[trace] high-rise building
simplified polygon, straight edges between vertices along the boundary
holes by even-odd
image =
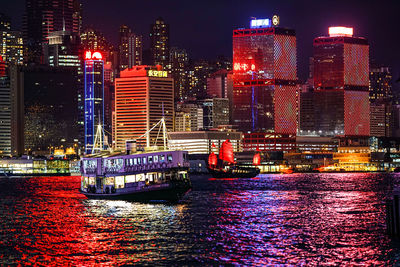
[[[3,14],[0,13],[0,54],[2,58],[6,65],[13,64],[19,64],[19,65],[23,64],[23,57],[24,51],[22,33],[18,31],[11,31],[11,22],[9,18]]]
[[[203,108],[203,107],[196,103],[186,103],[182,102],[184,103],[178,103],[176,109],[178,112],[182,112],[185,114],[189,114],[190,118],[189,117],[190,127],[190,131],[196,131],[201,130],[204,128],[203,121],[204,123],[203,113],[204,115]],[[175,131],[179,131],[176,128]]]
[[[182,111],[179,111],[175,112],[175,124],[174,131],[176,132],[180,132],[191,131],[191,118],[190,113]]]
[[[1,56],[0,57],[0,156],[11,156],[12,153],[11,148],[11,90],[9,78],[6,72],[6,65]]]
[[[81,35],[81,48],[87,51],[96,51],[101,52],[104,63],[104,107],[105,111],[104,116],[104,126],[106,137],[107,138],[111,139],[112,123],[112,116],[114,89],[114,79],[118,72],[118,51],[115,51],[113,47],[106,39],[102,33],[98,31],[91,28],[86,28]],[[84,89],[82,88],[78,95],[78,107],[80,111],[79,124],[84,125],[84,115],[85,106],[83,101]],[[84,133],[82,133],[81,139],[83,139]],[[111,145],[109,141],[109,145]]]
[[[394,121],[392,105],[393,96],[392,87],[392,77],[390,67],[382,66],[370,65],[369,82],[369,89],[370,111],[370,136],[384,136],[388,137],[392,136],[393,131]]]
[[[155,65],[160,65],[166,68],[169,63],[170,48],[169,41],[169,24],[166,24],[162,18],[157,18],[155,23],[151,25],[150,34],[150,45],[152,64]]]
[[[187,90],[182,98],[187,99],[197,99],[201,100],[207,98],[207,79],[211,74],[215,72],[215,66],[209,62],[205,60],[199,60],[190,65],[187,71],[186,70],[187,86],[186,84]]]
[[[211,74],[209,78],[207,78],[207,96],[215,98],[225,98],[229,99],[229,106],[230,122],[232,121],[233,99],[233,71],[229,71],[225,69],[221,69],[216,72]]]
[[[58,68],[42,65],[40,66],[29,66],[20,70],[23,77],[24,130],[25,146],[26,152],[42,152],[49,151],[52,147],[58,147],[62,145],[66,148],[77,144],[78,128],[76,123],[78,114],[76,93],[78,86],[78,80],[76,70],[69,68]]]
[[[0,55],[2,55],[4,61],[8,64],[16,64],[20,65],[23,64],[24,49],[23,42],[22,33],[18,31],[1,31],[0,29]]]
[[[203,116],[204,126],[203,124],[204,129],[207,129],[216,128],[222,125],[229,125],[229,99],[225,98],[214,98],[212,99],[207,99],[203,101]]]
[[[24,152],[24,90],[24,72],[20,70],[22,67],[18,65],[10,65],[8,69],[9,69],[10,84],[11,92],[11,147],[12,155],[21,156]]]
[[[366,136],[370,134],[369,99],[369,48],[368,41],[364,38],[353,36],[353,28],[339,27],[329,27],[329,37],[318,37],[314,39],[314,50],[313,61],[314,75],[313,75],[316,98],[318,98],[313,101],[317,104],[314,112],[319,115],[315,118],[315,130],[322,131],[322,134],[331,135],[344,135],[353,136],[362,135]],[[317,107],[319,105],[323,105],[323,107]]]
[[[136,66],[131,69],[126,69],[120,72],[120,78],[116,78],[115,87],[115,103],[113,140],[114,144],[117,149],[125,149],[125,142],[128,140],[137,140],[137,145],[142,146],[146,145],[146,138],[142,135],[151,128],[164,116],[167,130],[172,132],[173,128],[174,107],[173,90],[173,79],[169,77],[167,71],[162,71],[160,67],[150,66]],[[163,146],[162,134],[155,130],[150,133],[149,145],[154,145]],[[138,139],[141,135],[143,137]]]
[[[0,31],[7,31],[11,30],[11,21],[10,17],[9,17],[2,13],[0,13]]]
[[[393,96],[392,89],[392,76],[390,68],[385,66],[371,66],[370,70],[369,79],[369,94],[370,102],[384,101],[386,102],[391,101]]]
[[[33,63],[42,64],[46,60],[43,55],[43,45],[47,43],[50,33],[57,31],[68,31],[79,36],[81,23],[80,6],[79,0],[62,0],[58,1],[46,0],[27,0],[23,26],[24,28],[24,39],[27,46],[28,52],[26,59],[28,63]]]
[[[297,129],[297,66],[296,35],[294,30],[272,25],[270,19],[252,20],[250,29],[238,29],[233,31],[233,78],[234,82],[233,97],[233,124],[238,125],[240,131],[263,131],[284,134],[295,134]]]
[[[100,124],[104,127],[104,63],[102,55],[100,52],[92,51],[87,51],[85,55],[84,80],[85,89],[84,100],[84,109],[85,107],[84,116],[85,140],[85,154],[91,154],[94,147],[97,126]],[[101,149],[103,149],[104,144],[100,144]],[[104,141],[104,136],[100,139]]]
[[[120,26],[119,47],[119,71],[138,65],[142,65],[142,36],[134,34],[128,26],[124,25]]]
[[[174,80],[174,95],[175,99],[183,99],[186,90],[187,84],[186,70],[188,66],[188,55],[185,49],[180,49],[176,47],[172,47],[170,51],[169,60],[170,60],[168,68],[171,75]]]
[[[57,31],[49,34],[48,38],[48,43],[44,45],[44,54],[47,60],[47,64],[50,66],[59,67],[70,67],[77,68],[81,66],[81,62],[79,56],[79,51],[80,39],[79,35],[74,35],[68,31]]]
[[[101,51],[105,53],[109,53],[112,49],[112,45],[108,42],[102,33],[92,28],[87,28],[80,34],[81,42],[81,48],[86,51],[88,50],[93,51]]]

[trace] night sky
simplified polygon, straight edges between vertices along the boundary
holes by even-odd
[[[363,1],[337,0],[333,1],[313,0],[306,1],[294,0],[267,1],[217,0],[212,1],[150,0],[80,0],[83,4],[83,20],[84,26],[91,25],[103,32],[112,43],[117,44],[119,26],[124,23],[131,27],[133,31],[144,36],[144,45],[146,49],[149,44],[149,34],[150,24],[159,16],[163,17],[166,22],[170,24],[170,38],[171,46],[176,46],[188,50],[190,58],[197,59],[201,58],[212,59],[219,55],[232,56],[232,30],[241,27],[249,27],[250,17],[265,18],[271,18],[273,14],[279,14],[281,21],[281,26],[294,28],[297,34],[299,79],[306,79],[308,72],[308,59],[312,54],[312,46],[313,38],[320,36],[327,36],[328,26],[347,26],[354,27],[354,35],[368,38],[370,43],[370,58],[379,63],[386,64],[392,67],[394,71],[394,78],[398,79],[400,74],[400,0]],[[12,17],[14,29],[20,29],[26,0],[2,0],[8,3],[2,6],[2,12]]]

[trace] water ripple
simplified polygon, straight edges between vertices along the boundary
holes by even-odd
[[[397,175],[379,174],[352,174],[315,174],[263,175],[253,179],[235,179],[217,180],[202,176],[192,176],[194,190],[179,204],[161,204],[133,203],[124,201],[90,200],[78,193],[79,177],[71,177],[0,178],[0,245],[0,264],[5,265],[78,265],[83,266],[102,265],[111,266],[128,264],[151,265],[199,265],[312,265],[393,265],[399,263],[399,242],[390,240],[385,234],[385,200],[395,184],[400,186],[400,180]]]

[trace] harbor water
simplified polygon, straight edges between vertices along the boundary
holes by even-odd
[[[80,177],[0,178],[0,265],[27,265],[31,264],[54,265],[120,265],[127,264],[150,265],[216,265],[220,264],[259,265],[386,265],[398,265],[400,257],[400,243],[386,236],[385,213],[385,203],[393,188],[400,186],[400,175],[371,173],[263,175],[252,179],[215,179],[204,176],[191,176],[193,189],[179,204],[157,203],[137,203],[121,201],[90,200],[78,192]]]

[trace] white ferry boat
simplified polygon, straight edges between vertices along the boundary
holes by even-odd
[[[189,161],[187,151],[159,151],[161,152],[139,153],[131,155],[119,155],[103,157],[87,157],[82,159],[81,174],[82,172],[81,192],[90,198],[120,199],[141,201],[158,200],[176,201],[183,197],[191,188],[191,184],[188,175]]]
[[[175,151],[167,150],[164,139],[164,150],[143,152],[134,150],[132,154],[130,152],[131,148],[127,149],[128,154],[112,154],[108,153],[92,155],[89,155],[81,159],[81,175],[82,175],[80,191],[89,198],[114,199],[141,201],[161,200],[170,201],[176,201],[182,198],[191,188],[191,183],[187,173],[190,165],[187,151]],[[163,118],[161,121],[165,131],[165,124]]]

